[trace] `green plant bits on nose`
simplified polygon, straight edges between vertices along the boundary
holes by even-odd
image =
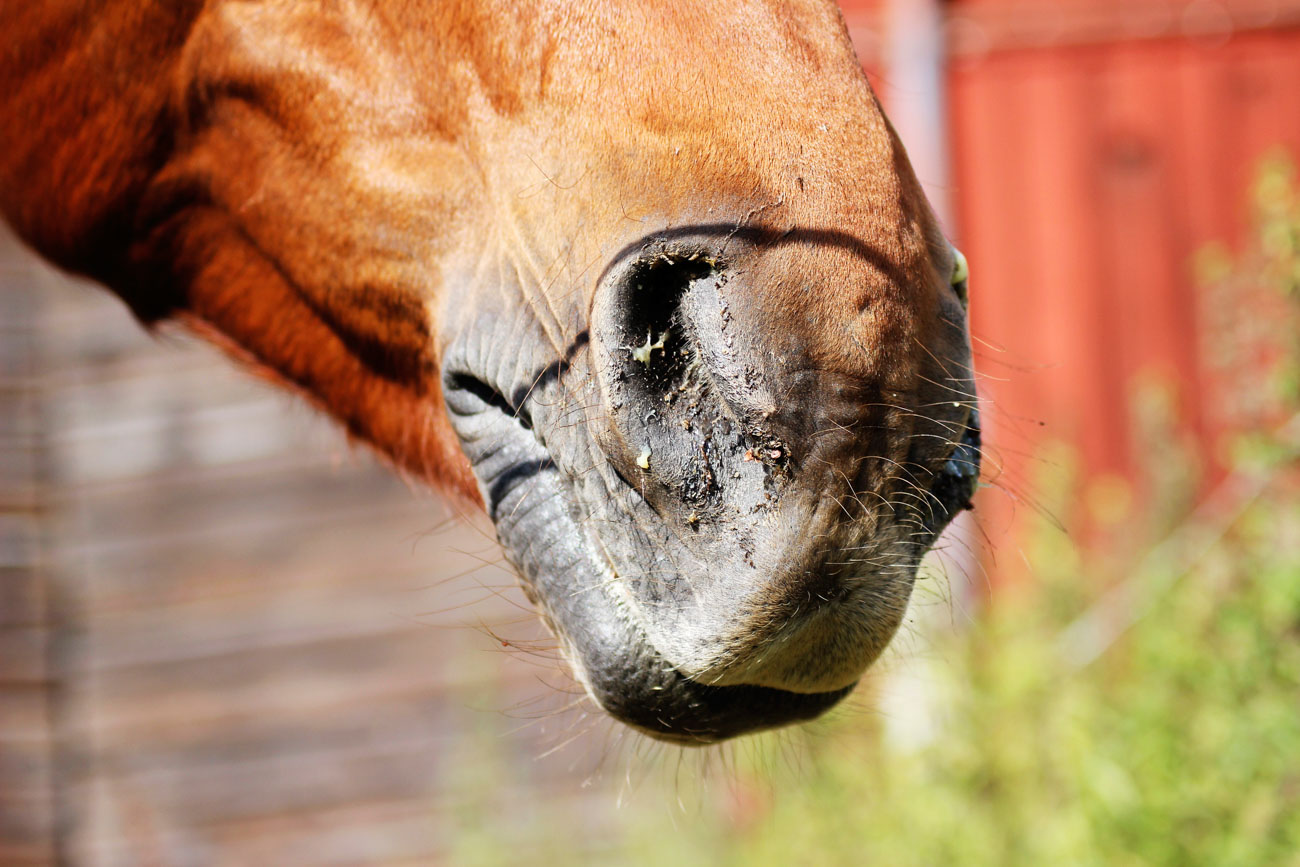
[[[954,286],[968,281],[969,276],[969,269],[967,259],[961,251],[954,248],[954,261],[951,282]]]
[[[953,268],[950,281],[964,307],[968,304],[968,290],[969,266],[966,258],[960,250],[953,248]]]

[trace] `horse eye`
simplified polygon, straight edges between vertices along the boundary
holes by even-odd
[[[964,254],[954,248],[954,261],[952,274],[950,280],[959,299],[964,307],[968,304],[968,289],[969,267]]]

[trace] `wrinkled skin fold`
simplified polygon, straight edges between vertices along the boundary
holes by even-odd
[[[920,558],[971,496],[978,476],[979,434],[967,331],[964,262],[943,236],[861,71],[833,3],[529,0],[425,3],[378,0],[146,3],[105,0],[97,4],[21,4],[0,12],[14,48],[0,62],[0,207],[23,237],[52,260],[106,283],[147,323],[176,317],[306,395],[405,470],[483,504],[533,600],[592,698],[615,718],[661,739],[695,745],[818,716],[850,691],[902,622]]]

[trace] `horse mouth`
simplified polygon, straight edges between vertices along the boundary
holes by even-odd
[[[560,642],[585,691],[611,716],[655,738],[682,744],[702,744],[815,718],[847,696],[902,623],[919,560],[956,515],[969,506],[979,478],[980,426],[972,400],[947,402],[944,418],[907,421],[906,414],[858,426],[825,423],[826,405],[848,412],[880,404],[847,380],[818,373],[794,383],[804,394],[796,410],[818,416],[816,427],[841,431],[818,440],[740,404],[727,383],[764,379],[700,349],[703,341],[727,342],[718,299],[725,290],[716,264],[690,245],[656,245],[608,280],[589,322],[558,359],[506,360],[476,344],[453,342],[444,358],[444,399],[502,544],[521,575],[523,588]],[[652,315],[624,296],[633,291],[660,293]],[[881,473],[893,466],[893,485],[869,489],[858,480]],[[911,436],[879,435],[877,429],[906,423]],[[874,458],[887,441],[900,451]]]

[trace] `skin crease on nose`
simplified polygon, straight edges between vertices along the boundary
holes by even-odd
[[[53,261],[105,283],[147,323],[178,318],[256,369],[300,391],[403,470],[488,509],[508,554],[594,699],[620,720],[662,738],[696,744],[816,715],[839,700],[886,644],[902,617],[920,556],[968,498],[978,472],[978,435],[959,259],[945,240],[852,51],[838,9],[823,0],[541,2],[345,0],[336,3],[102,0],[89,4],[11,4],[0,15],[11,48],[0,62],[0,208],[24,239]]]

